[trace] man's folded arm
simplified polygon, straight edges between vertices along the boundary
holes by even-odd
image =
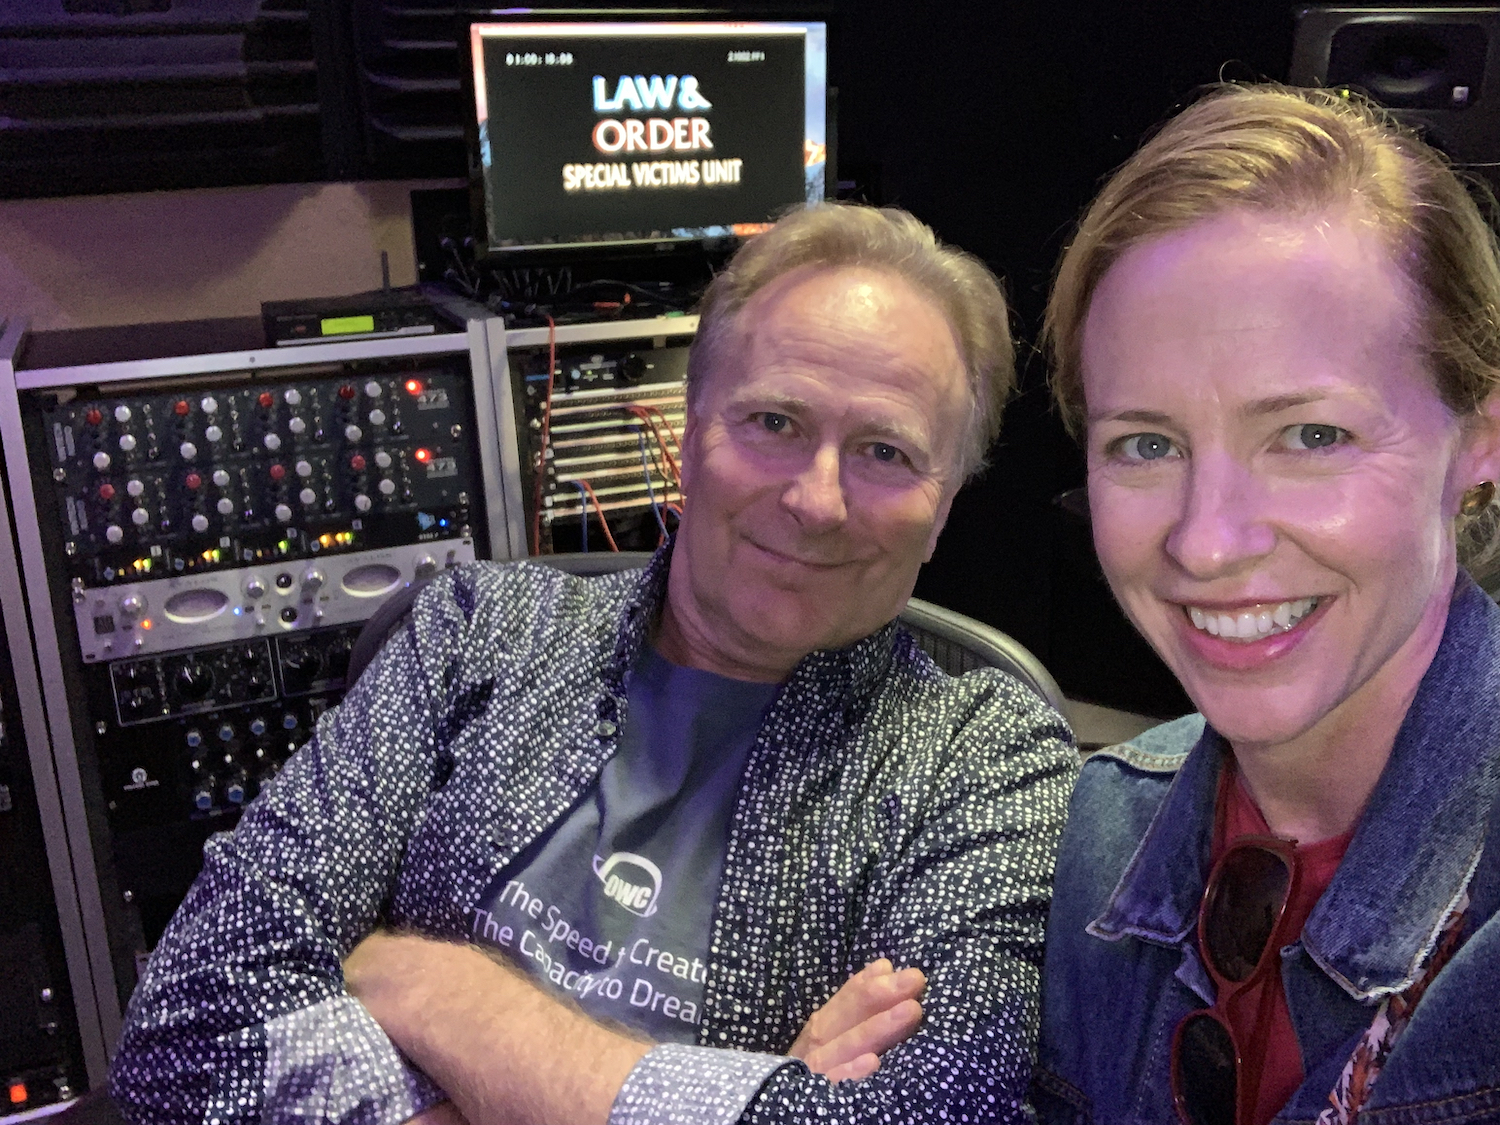
[[[321,717],[315,735],[244,815],[234,834],[216,836],[206,845],[203,872],[164,934],[132,999],[111,1076],[111,1092],[129,1119],[160,1125],[188,1122],[273,1121],[288,1118],[395,1125],[442,1098],[440,1091],[406,1063],[368,1013],[345,991],[340,961],[373,926],[392,888],[411,832],[429,794],[434,771],[433,677],[422,669],[441,654],[417,651],[409,631],[396,636],[336,710]],[[439,647],[450,643],[462,623],[447,620],[428,633]]]
[[[938,784],[946,796],[902,854],[893,860],[876,939],[897,966],[916,966],[927,974],[923,1023],[917,1034],[883,1055],[879,1069],[869,1078],[834,1084],[795,1060],[698,1047],[658,1046],[635,1066],[615,1102],[609,1125],[789,1125],[810,1120],[851,1125],[874,1120],[893,1125],[948,1120],[1026,1121],[1024,1103],[1036,1033],[1039,971],[1055,853],[1077,767],[1077,754],[1066,727],[1051,709],[1029,697],[1021,706],[991,698],[954,735],[956,751]]]

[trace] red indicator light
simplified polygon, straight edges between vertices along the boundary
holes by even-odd
[[[337,394],[342,399],[348,400],[354,398],[356,391],[352,384],[344,384],[339,387]]]
[[[201,477],[197,472],[187,474],[184,480],[185,486],[190,490],[196,490],[201,486],[202,482]]]
[[[112,484],[106,482],[100,485],[98,491],[98,495],[101,500],[108,501],[114,497],[115,493],[115,489]]]
[[[414,456],[417,461],[424,464],[430,461],[432,454],[427,448],[419,448],[414,451]]]
[[[174,405],[173,409],[175,414],[179,416],[184,416],[188,414],[190,409],[189,403],[185,400],[178,400]]]
[[[258,397],[258,403],[263,408],[269,408],[273,405],[274,399],[270,392],[262,392]]]
[[[144,630],[148,631],[152,629],[153,623],[151,619],[147,618],[140,621],[140,627]]]
[[[10,1102],[14,1105],[23,1105],[28,1099],[28,1092],[25,1083],[20,1081],[14,1081],[9,1086],[9,1096]]]
[[[282,465],[278,463],[270,466],[269,471],[269,475],[273,481],[280,481],[286,476],[286,468]]]
[[[85,420],[91,426],[99,426],[102,422],[103,416],[100,410],[96,408],[90,410],[86,413]]]
[[[408,393],[413,396],[418,396],[424,391],[424,385],[420,380],[414,379],[408,379],[405,384],[405,388]]]
[[[350,460],[350,466],[353,471],[358,472],[363,472],[366,467],[366,460],[361,454],[354,454]]]

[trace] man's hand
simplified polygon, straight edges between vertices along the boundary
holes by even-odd
[[[925,987],[925,975],[916,967],[895,971],[890,961],[883,958],[871,963],[848,980],[826,1004],[813,1013],[788,1054],[804,1061],[810,1069],[836,1082],[867,1077],[879,1068],[879,1055],[910,1037],[921,1023],[923,1012],[918,999]]]
[[[651,1044],[609,1031],[582,1014],[542,992],[521,974],[472,947],[410,935],[377,932],[360,943],[344,962],[345,986],[366,1007],[395,1045],[450,1095],[451,1107],[436,1106],[416,1119],[424,1125],[510,1125],[521,1122],[566,1121],[582,1125],[604,1125],[620,1087]]]

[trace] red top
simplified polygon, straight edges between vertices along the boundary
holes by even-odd
[[[1228,1017],[1242,1051],[1253,1041],[1261,990],[1273,989],[1264,1064],[1258,1096],[1249,1125],[1265,1125],[1280,1111],[1304,1080],[1302,1062],[1279,971],[1267,975],[1264,984],[1250,988],[1243,999],[1235,1003]],[[1300,935],[1307,918],[1332,879],[1352,837],[1354,829],[1344,834],[1295,850],[1302,873],[1297,895],[1286,906],[1289,917],[1288,942]],[[1233,775],[1224,804],[1224,821],[1216,826],[1213,853],[1214,862],[1238,836],[1274,836],[1230,759],[1225,769]]]

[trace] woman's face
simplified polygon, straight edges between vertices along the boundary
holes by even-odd
[[[1496,475],[1486,428],[1461,422],[1442,403],[1419,348],[1412,291],[1373,228],[1352,215],[1283,219],[1234,212],[1134,248],[1109,269],[1093,297],[1082,339],[1090,500],[1097,551],[1116,598],[1215,727],[1235,744],[1283,744],[1386,690],[1410,690],[1423,673],[1441,633],[1456,571],[1453,523],[1464,489]]]

